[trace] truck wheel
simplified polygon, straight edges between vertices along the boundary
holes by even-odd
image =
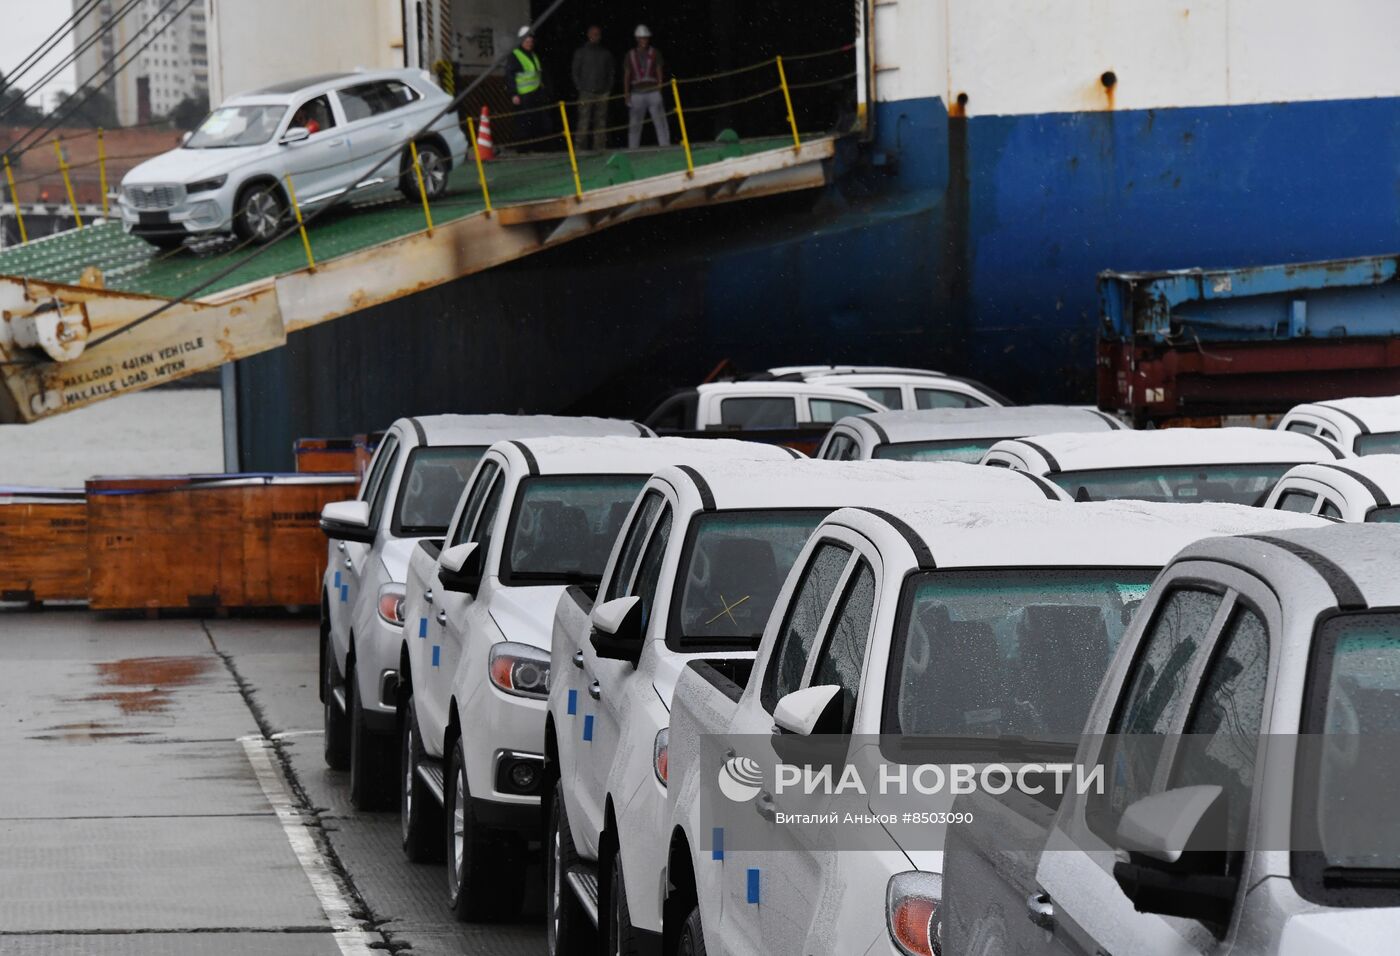
[[[334,652],[327,637],[327,645],[322,656],[323,665],[322,684],[324,723],[324,755],[326,764],[333,770],[345,770],[350,768],[350,727],[346,716],[337,705],[334,693],[334,677],[335,669]]]
[[[676,951],[678,956],[706,956],[707,951],[705,945],[700,912],[698,906],[692,910],[682,927]]]
[[[432,793],[416,772],[423,753],[411,695],[406,702],[406,713],[402,721],[400,761],[400,811],[403,849],[408,859],[416,863],[439,862],[443,859],[443,843],[440,837],[443,817],[442,808],[438,806]]]
[[[611,956],[640,956],[643,950],[630,918],[630,912],[626,897],[620,854],[620,850],[616,850],[613,856],[609,874],[609,891],[610,911],[607,917],[607,926],[608,946],[606,952]]]
[[[356,670],[352,666],[347,674],[346,691],[347,708],[350,716],[350,797],[352,805],[361,810],[371,811],[385,809],[392,806],[394,795],[393,786],[397,778],[396,768],[390,766],[395,752],[384,735],[373,732],[366,726],[364,709],[358,687]]]
[[[551,803],[547,836],[546,881],[548,895],[547,932],[548,953],[552,956],[582,956],[596,952],[597,946],[596,930],[577,897],[565,880],[568,871],[580,862],[572,837],[564,804],[564,792],[562,781],[556,784]]]
[[[454,744],[446,780],[445,830],[446,838],[449,904],[455,917],[464,923],[511,919],[518,915],[523,902],[525,866],[519,847],[484,827],[476,820],[466,777],[464,748],[460,736]]]

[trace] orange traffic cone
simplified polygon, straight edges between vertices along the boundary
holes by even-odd
[[[490,160],[495,158],[491,129],[489,107],[483,104],[480,116],[477,137],[477,147],[479,155],[482,160]]]

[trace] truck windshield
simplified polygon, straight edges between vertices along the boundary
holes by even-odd
[[[907,580],[891,653],[884,734],[1042,737],[1081,734],[1096,692],[1113,653],[1155,575],[1155,569],[1088,569],[928,571]]]
[[[260,145],[271,139],[287,109],[286,105],[246,105],[224,107],[213,111],[193,133],[183,146],[189,149],[199,149],[241,147]]]
[[[1400,612],[1335,615],[1321,625],[1310,683],[1312,698],[1305,707],[1307,740],[1316,746],[1308,770],[1301,775],[1313,798],[1299,801],[1299,812],[1313,816],[1302,829],[1314,831],[1325,862],[1324,881],[1340,889],[1368,885],[1400,886],[1400,829],[1376,823],[1394,817],[1394,797],[1400,782],[1400,684]]]
[[[1361,455],[1400,453],[1400,432],[1386,432],[1361,435],[1356,438],[1354,444],[1356,454]]]
[[[395,535],[430,537],[445,534],[460,496],[473,470],[485,451],[485,446],[417,447],[410,453],[400,487],[393,528]]]
[[[505,539],[500,577],[507,584],[598,584],[621,526],[648,475],[565,475],[527,478],[521,482]]]
[[[705,513],[692,521],[681,559],[667,641],[674,650],[686,652],[714,649],[756,649],[782,585],[812,531],[828,513],[825,509],[809,510],[755,510]]]
[[[1126,499],[1160,502],[1214,502],[1250,505],[1260,505],[1291,464],[1259,464],[1255,465],[1197,465],[1070,471],[1046,476],[1079,501],[1098,501]]]
[[[874,458],[909,461],[950,461],[977,464],[996,439],[959,439],[952,440],[893,443],[878,445],[874,451]]]
[[[1400,506],[1394,505],[1389,506],[1373,508],[1366,516],[1365,521],[1369,523],[1400,523]]]

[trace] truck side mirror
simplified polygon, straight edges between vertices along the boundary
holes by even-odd
[[[592,627],[591,642],[598,658],[625,661],[636,667],[640,660],[643,645],[642,608],[640,597],[634,595],[605,602],[594,607],[590,616]]]
[[[328,503],[323,508],[319,524],[322,531],[329,539],[364,543],[373,543],[376,534],[370,526],[370,507],[368,502],[353,500]]]
[[[456,545],[443,551],[439,557],[438,579],[446,590],[454,593],[474,594],[479,589],[483,572],[481,552],[476,542]]]
[[[1227,846],[1227,800],[1222,788],[1214,784],[1177,788],[1145,797],[1128,806],[1120,821],[1116,838],[1118,859],[1114,868],[1114,877],[1137,911],[1195,919],[1219,935],[1224,935],[1239,887],[1239,876],[1230,874]]]

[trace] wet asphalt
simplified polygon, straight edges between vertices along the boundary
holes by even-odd
[[[378,952],[425,954],[543,954],[542,885],[533,888],[530,916],[514,924],[456,924],[447,909],[442,865],[410,865],[400,852],[397,813],[358,813],[348,803],[348,775],[327,769],[322,758],[321,711],[316,692],[317,626],[311,619],[121,619],[70,610],[0,611],[0,954],[241,954],[285,956]],[[327,897],[347,904],[338,918]]]

